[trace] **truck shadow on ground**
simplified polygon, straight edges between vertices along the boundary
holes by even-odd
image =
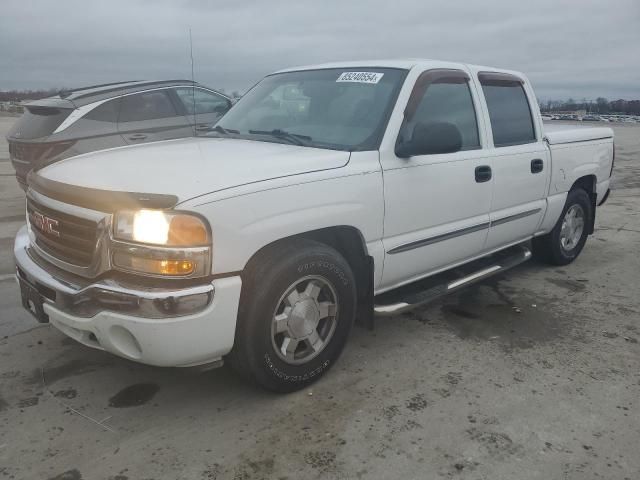
[[[561,269],[551,270],[546,281],[553,286],[554,294],[549,296],[536,296],[521,288],[514,287],[508,283],[512,277],[539,275],[542,270],[549,270],[548,266],[540,265],[534,261],[466,288],[456,293],[442,298],[422,308],[403,314],[407,318],[414,318],[426,324],[442,325],[462,340],[496,343],[506,350],[527,349],[563,338],[570,337],[574,340],[582,340],[580,332],[573,328],[577,321],[576,317],[563,314],[557,307],[557,303],[567,296],[585,291],[585,282],[563,278],[566,273]],[[558,278],[551,278],[555,274],[560,274]]]
[[[541,343],[549,342],[565,333],[566,325],[557,315],[538,304],[532,298],[520,296],[516,299],[511,296],[511,289],[501,286],[500,279],[494,279],[460,292],[457,296],[443,301],[441,308],[443,322],[461,339],[472,339],[480,341],[496,341],[505,347],[514,348],[531,348]]]

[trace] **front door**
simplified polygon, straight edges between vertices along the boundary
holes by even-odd
[[[491,158],[483,147],[485,134],[479,125],[477,112],[481,112],[477,94],[468,74],[462,70],[439,69],[425,71],[418,77],[406,107],[398,138],[399,144],[417,135],[433,137],[436,144],[439,134],[459,137],[459,149],[441,154],[436,147],[432,153],[401,158],[393,151],[381,150],[381,161],[383,170],[385,203],[384,238],[385,257],[382,282],[378,290],[386,290],[438,271],[477,255],[483,250],[489,227],[489,216],[493,183]]]
[[[190,124],[195,125],[195,129],[196,133],[209,131],[214,124],[231,108],[231,102],[223,96],[207,90],[196,87],[182,87],[174,89],[180,103]]]

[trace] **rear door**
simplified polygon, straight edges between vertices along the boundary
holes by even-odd
[[[482,103],[490,121],[488,127],[489,144],[488,151],[492,157],[492,167],[494,180],[490,219],[491,225],[485,249],[491,250],[521,241],[531,236],[536,230],[545,212],[547,191],[550,172],[550,152],[543,138],[536,101],[531,89],[522,78],[511,74],[481,71],[476,73],[475,78],[483,95]]]
[[[193,131],[186,117],[179,110],[171,96],[168,89],[158,89],[124,96],[120,100],[120,109],[118,119],[118,130],[127,144],[134,144],[193,136]]]
[[[196,131],[206,131],[220,119],[231,107],[231,102],[225,97],[214,92],[202,88],[182,87],[174,89],[178,100],[191,125],[195,125]]]

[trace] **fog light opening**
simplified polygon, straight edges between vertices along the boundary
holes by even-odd
[[[125,356],[134,359],[140,359],[142,356],[142,350],[140,344],[132,333],[122,326],[114,325],[109,329],[109,337],[111,344]]]

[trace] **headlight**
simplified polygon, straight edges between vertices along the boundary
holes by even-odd
[[[211,255],[211,239],[208,226],[203,219],[195,215],[177,212],[155,210],[120,211],[115,215],[113,251],[112,260],[114,267],[120,270],[154,276],[171,277],[194,277],[205,276],[210,273]]]
[[[121,240],[150,244],[168,246],[199,246],[208,245],[210,241],[207,227],[202,219],[194,215],[175,212],[168,212],[157,210],[139,210],[137,211],[125,211],[117,213],[115,222],[114,237]]]

